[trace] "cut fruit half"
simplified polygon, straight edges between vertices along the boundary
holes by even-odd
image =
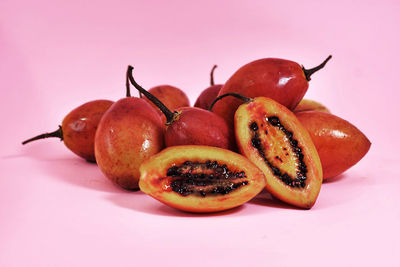
[[[285,202],[301,208],[311,208],[314,204],[318,196],[321,187],[322,179],[322,172],[321,163],[316,149],[308,133],[293,113],[285,107],[277,102],[271,99],[263,97],[256,97],[255,99],[246,103],[241,105],[236,111],[234,120],[235,124],[235,131],[237,143],[240,152],[261,169],[265,175],[267,180],[266,189],[275,197]]]
[[[264,174],[251,162],[243,156],[228,150],[214,147],[190,145],[192,146],[178,146],[170,147],[155,155],[141,165],[139,186],[142,191],[167,205],[181,210],[193,212],[213,212],[226,210],[239,206],[255,197],[265,186],[266,182]]]

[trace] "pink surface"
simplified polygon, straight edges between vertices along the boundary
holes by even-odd
[[[29,1],[1,0],[0,7],[1,154],[0,162],[0,266],[217,266],[399,266],[400,236],[399,126],[398,81],[400,6],[399,1],[282,1],[275,3],[264,1],[167,1],[112,1]],[[21,141],[44,131],[53,131],[71,109],[89,100],[103,98],[116,100],[124,95],[124,75],[128,64],[134,65],[136,80],[145,87],[168,83],[186,90],[192,103],[209,82],[209,72],[213,64],[219,64],[215,74],[216,83],[223,83],[240,66],[258,58],[277,57],[291,59],[311,68],[320,63],[329,53],[334,56],[324,70],[314,75],[306,97],[324,102],[335,114],[352,122],[370,138],[372,145],[370,152],[360,163],[333,181],[324,184],[316,204],[312,210],[298,210],[271,199],[264,193],[246,205],[228,212],[211,215],[194,215],[176,211],[139,192],[129,192],[119,189],[107,180],[96,166],[79,159],[56,140],[44,140],[22,148]]]

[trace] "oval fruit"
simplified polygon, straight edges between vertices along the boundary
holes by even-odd
[[[365,135],[357,128],[349,122],[335,115],[327,113],[315,111],[308,111],[304,112],[300,112],[296,114],[297,117],[310,134],[319,154],[321,160],[323,171],[323,176],[324,180],[341,174],[361,160],[370,149],[371,143]]]
[[[213,101],[217,96],[223,85],[219,84],[215,85],[213,85],[203,90],[201,94],[198,97],[194,105],[194,107],[202,108],[203,109],[207,110],[210,106]]]
[[[154,96],[162,102],[167,107],[171,110],[174,110],[180,107],[190,107],[190,101],[188,97],[185,92],[178,88],[170,85],[160,85],[150,88],[148,91]],[[150,100],[145,96],[142,98],[147,101],[163,118],[165,121],[165,117],[160,109]]]
[[[271,98],[291,110],[295,108],[305,94],[308,88],[308,82],[312,74],[316,71],[324,67],[331,57],[328,57],[323,63],[316,67],[311,69],[306,69],[297,63],[289,60],[274,58],[267,58],[261,59],[248,63],[237,70],[228,80],[221,89],[218,96],[230,93],[237,93],[250,98],[261,96]],[[214,112],[223,117],[229,124],[233,126],[234,115],[237,108],[242,102],[233,98],[226,98],[216,104],[214,108]]]
[[[183,107],[176,110],[172,111],[160,100],[142,87],[136,82],[132,74],[133,66],[128,66],[128,77],[133,86],[162,111],[166,118],[165,146],[192,145],[197,145],[214,146],[229,149],[235,149],[234,138],[234,134],[231,128],[227,124],[225,120],[211,111],[193,107]]]
[[[263,174],[256,166],[243,156],[225,149],[205,146],[174,146],[166,149],[155,155],[141,165],[139,186],[142,191],[169,206],[185,211],[196,212],[215,212],[230,209],[241,205],[256,196],[265,186],[265,178]]]
[[[322,180],[322,172],[321,163],[316,149],[307,131],[292,112],[282,105],[271,99],[263,97],[256,97],[253,101],[240,105],[235,114],[235,129],[237,144],[242,154],[244,155],[264,172],[267,180],[266,189],[275,197],[285,202],[301,208],[311,208],[314,204],[320,191]]]
[[[139,171],[139,167],[144,160],[157,153],[164,147],[164,126],[161,118],[154,108],[143,99],[134,97],[126,97],[114,103],[104,115],[99,124],[95,138],[95,154],[98,165],[101,171],[111,180],[123,188],[131,190],[138,189]]]
[[[74,153],[90,162],[95,162],[94,145],[95,134],[100,120],[104,114],[114,102],[109,100],[95,100],[83,104],[77,107],[67,114],[63,120],[61,126],[54,132],[42,134],[27,140],[21,144],[25,144],[37,140],[50,137],[57,137],[64,141],[65,146]]]
[[[208,110],[211,104],[218,95],[219,92],[223,85],[221,84],[214,84],[214,71],[218,65],[214,65],[211,71],[210,76],[210,86],[202,91],[195,102],[194,107],[196,107]]]
[[[229,127],[224,119],[212,112],[204,109],[193,107],[184,107],[176,110],[176,116],[172,122],[167,126],[165,134],[165,147],[183,145],[201,145],[217,147],[233,150],[235,149],[235,139],[233,130]]]

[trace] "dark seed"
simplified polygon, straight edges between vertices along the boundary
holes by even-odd
[[[271,125],[276,126],[279,124],[280,124],[279,118],[275,116],[271,116],[273,117],[270,117],[269,116],[268,121]]]
[[[251,143],[252,141],[252,146],[256,148],[259,148],[261,144],[260,140],[258,138],[256,139],[257,138],[252,138]]]
[[[252,122],[250,125],[250,129],[254,131],[257,131],[259,129],[257,123],[256,122]]]
[[[179,168],[177,166],[173,166],[169,168],[167,172],[167,176],[175,176],[179,174],[178,171]]]

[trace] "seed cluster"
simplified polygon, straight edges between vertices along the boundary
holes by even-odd
[[[167,171],[167,176],[176,178],[170,184],[172,190],[184,196],[195,194],[205,197],[208,195],[223,195],[228,194],[242,186],[248,185],[248,181],[243,179],[247,177],[243,171],[237,172],[231,172],[225,164],[221,165],[216,161],[197,162],[187,161],[182,164],[182,165],[170,167]]]
[[[301,149],[298,145],[298,141],[293,138],[293,133],[286,129],[280,122],[279,118],[275,116],[267,117],[267,122],[271,125],[277,128],[284,133],[289,140],[292,150],[295,154],[298,160],[297,170],[296,177],[292,178],[289,174],[281,172],[279,168],[273,165],[267,158],[263,147],[261,141],[260,136],[258,132],[259,128],[258,124],[254,121],[250,123],[249,128],[252,130],[253,134],[251,141],[252,146],[257,149],[258,153],[262,157],[264,161],[272,171],[274,175],[286,184],[292,187],[303,188],[305,187],[305,181],[307,178],[307,167],[304,161],[304,156]],[[267,130],[265,133],[268,134]]]

